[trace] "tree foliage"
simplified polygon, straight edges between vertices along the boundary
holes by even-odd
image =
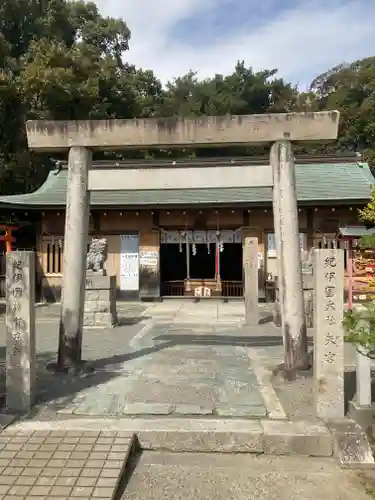
[[[371,359],[375,359],[375,301],[371,301],[363,305],[363,310],[346,311],[344,315],[343,326],[345,333],[345,341],[352,343],[357,351]]]
[[[375,188],[373,188],[372,193],[371,199],[367,205],[362,209],[359,210],[359,217],[361,221],[363,221],[366,225],[371,226],[375,226]]]
[[[294,86],[280,77],[276,69],[256,71],[239,61],[230,75],[215,75],[211,78],[200,80],[196,73],[190,72],[163,86],[152,70],[142,70],[126,63],[126,52],[131,42],[131,31],[124,20],[103,17],[94,3],[81,0],[3,0],[0,4],[0,185],[2,194],[30,191],[41,184],[51,166],[50,158],[30,154],[27,147],[24,124],[26,119],[58,119],[115,118],[216,115],[340,109],[341,113],[339,141],[332,145],[317,145],[302,152],[329,152],[361,150],[375,166],[375,57],[332,68],[312,81],[310,92],[302,93]],[[180,155],[213,154],[212,150],[195,152],[182,150]],[[254,154],[255,148],[243,148],[236,154]],[[169,151],[155,151],[152,155],[166,155]],[[147,155],[151,152],[140,151],[134,154]],[[216,154],[223,154],[225,150],[216,150]]]

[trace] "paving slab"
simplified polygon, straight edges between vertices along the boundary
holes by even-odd
[[[112,500],[116,494],[130,455],[134,447],[134,434],[117,432],[60,430],[20,430],[15,426],[7,429],[0,434],[0,493],[2,500],[35,499],[77,498],[88,499],[93,498]]]

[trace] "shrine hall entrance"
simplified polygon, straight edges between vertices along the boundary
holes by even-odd
[[[235,231],[223,231],[218,234],[214,231],[189,231],[185,232],[167,231],[162,234],[160,248],[160,272],[161,296],[232,297],[243,297],[242,260],[242,238],[235,235]]]

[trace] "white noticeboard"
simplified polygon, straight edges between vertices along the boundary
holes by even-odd
[[[120,290],[125,291],[139,291],[139,236],[136,234],[131,234],[129,235],[120,235]]]

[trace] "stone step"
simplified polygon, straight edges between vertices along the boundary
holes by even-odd
[[[348,419],[331,422],[326,425],[322,422],[302,421],[223,419],[202,418],[198,419],[182,418],[178,419],[164,418],[138,418],[104,419],[69,418],[64,420],[46,421],[23,421],[12,426],[13,432],[50,431],[48,432],[62,431],[68,433],[73,429],[77,432],[96,432],[115,433],[119,436],[136,436],[139,447],[144,450],[179,452],[234,453],[249,453],[279,455],[290,455],[318,457],[336,457],[342,467],[374,467],[374,461],[369,451],[369,444],[364,433],[356,423]]]
[[[88,500],[93,497],[103,500],[113,500],[117,495],[131,454],[135,446],[135,439],[133,433],[112,431],[60,429],[44,429],[35,430],[31,427],[26,429],[16,425],[9,427],[0,434],[0,495],[3,500],[19,498],[43,498],[47,500],[79,497],[83,500]]]
[[[63,430],[67,431],[71,429],[86,431],[114,430],[136,435],[141,448],[147,450],[164,450],[180,452],[198,451],[202,452],[255,453],[288,454],[297,454],[313,456],[333,456],[333,436],[325,425],[318,423],[299,421],[295,422],[287,421],[262,420],[226,419],[192,419],[186,418],[174,419],[166,418],[100,419],[72,418],[55,421],[26,421],[12,426],[19,431],[28,431],[34,429],[45,431]]]

